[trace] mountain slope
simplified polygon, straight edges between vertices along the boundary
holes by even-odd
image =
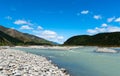
[[[83,45],[96,46],[120,46],[120,32],[113,32],[109,33],[102,33],[91,36],[87,35],[82,35],[74,36],[70,38],[65,42],[64,41],[64,45]]]
[[[25,33],[22,33],[16,30],[4,27],[5,26],[0,26],[0,31],[1,31],[6,34],[8,34],[8,35],[21,41],[25,43],[23,44],[32,45],[53,45],[53,43],[42,38],[40,38],[36,36]]]
[[[87,40],[89,40],[90,36],[88,35],[77,35],[79,36],[74,36],[68,39],[64,44],[67,45],[81,45],[86,44]]]
[[[0,45],[16,45],[23,44],[23,42],[19,40],[8,35],[1,31],[0,32]]]

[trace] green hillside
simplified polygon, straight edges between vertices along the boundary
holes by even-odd
[[[1,33],[7,34],[6,35],[7,39],[5,39],[5,42],[2,38],[4,38],[4,35],[1,35],[1,38],[0,40],[3,41],[2,44],[4,43],[6,44],[10,43],[8,44],[14,44],[14,43],[21,44],[21,43],[22,42],[22,44],[26,45],[53,45],[55,44],[51,42],[42,38],[32,35],[25,33],[20,32],[16,30],[4,27],[5,26],[0,26],[0,29]],[[18,42],[17,41],[12,41],[8,42],[10,41],[8,40],[10,36],[11,40],[13,38],[18,40]],[[22,41],[20,43],[19,42],[20,41]],[[7,42],[6,43],[6,41],[7,41]]]
[[[113,32],[109,33],[100,33],[92,36],[86,35],[82,35],[74,36],[70,38],[66,41],[65,40],[64,45],[83,45],[96,46],[120,46],[120,32]]]
[[[0,32],[0,45],[20,45],[21,44],[22,46],[23,42],[19,40],[8,35],[1,31]]]

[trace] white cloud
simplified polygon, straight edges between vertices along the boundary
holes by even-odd
[[[42,32],[42,36],[44,36],[44,37],[49,39],[50,38],[56,38],[57,35],[56,32],[50,30],[46,30]]]
[[[33,28],[27,25],[23,25],[23,27],[22,25],[20,29],[25,30],[29,30],[33,29]]]
[[[24,20],[16,20],[14,23],[14,24],[19,25],[21,25],[20,29],[25,30],[31,30],[33,34],[39,37],[46,39],[50,41],[58,42],[59,43],[63,43],[64,39],[64,37],[60,35],[58,35],[55,31],[49,30],[44,30],[43,27],[39,26],[38,24],[34,24],[28,21]],[[35,26],[30,26],[33,25]]]
[[[108,25],[104,23],[100,26],[103,27],[107,27]]]
[[[97,19],[102,19],[102,16],[100,15],[94,15],[93,18],[99,20]]]
[[[88,29],[87,32],[91,34],[97,34],[95,33],[105,32],[107,30],[104,28],[99,28],[97,27],[93,29]]]
[[[120,22],[120,17],[116,19],[115,18],[115,22]]]
[[[21,25],[20,29],[25,30],[29,30],[33,29],[32,25],[36,25],[34,24],[29,21],[25,20],[19,20],[21,19],[14,21],[14,24],[19,25]],[[40,28],[40,27],[39,26],[39,28]]]
[[[19,25],[34,25],[28,21],[24,20],[16,20],[14,23],[14,24]]]
[[[115,32],[120,31],[120,27],[116,26],[108,26],[108,25],[104,27],[97,27],[93,29],[89,29],[86,31],[90,34],[95,34],[105,32]]]
[[[23,20],[17,20],[13,23],[18,25],[27,24],[27,21]]]
[[[36,28],[39,30],[43,30],[43,27],[39,26]]]
[[[97,30],[95,29],[89,29],[86,31],[90,34],[96,34],[97,32]]]
[[[44,30],[42,31],[35,31],[33,32],[37,34],[36,35],[42,38],[46,39],[50,41],[58,42],[59,43],[63,43],[64,39],[64,37],[60,35],[59,35],[54,31],[48,30]]]
[[[107,22],[111,22],[115,19],[115,15],[114,17],[109,18],[108,17]]]
[[[12,17],[10,16],[6,16],[5,19],[12,20]]]
[[[63,36],[59,36],[56,38],[60,39],[64,39],[64,37]]]
[[[81,14],[88,14],[90,12],[88,10],[85,10],[81,11]]]
[[[110,32],[115,32],[120,31],[120,27],[115,26],[111,26],[107,28],[107,31]]]

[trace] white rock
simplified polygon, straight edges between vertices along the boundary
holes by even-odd
[[[19,72],[17,72],[13,75],[17,76],[21,76],[21,73]]]
[[[0,70],[3,70],[3,68],[4,67],[0,66]]]
[[[98,48],[95,52],[108,53],[117,53],[117,51],[112,49],[104,48]]]

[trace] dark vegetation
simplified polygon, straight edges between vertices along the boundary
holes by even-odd
[[[19,40],[8,35],[1,31],[0,32],[0,45],[14,45],[23,44],[23,41]]]
[[[0,26],[0,45],[54,45],[54,43],[52,42],[39,37],[25,33],[20,32],[16,30],[4,27],[5,26]]]
[[[64,41],[64,45],[78,45],[91,46],[120,46],[120,32],[113,32],[109,33],[100,33],[92,36],[88,35],[82,35],[74,36],[70,38],[65,42]]]
[[[0,26],[0,45],[8,45],[12,46],[17,45],[59,45],[54,42],[49,41],[39,37],[25,33],[22,33],[16,30],[4,27],[5,26]],[[110,33],[100,33],[95,35],[89,36],[91,35],[82,35],[74,36],[70,38],[66,41],[65,41],[63,45],[67,45],[71,46],[74,45],[78,46],[76,45],[92,46],[120,46],[120,32],[112,32]]]

